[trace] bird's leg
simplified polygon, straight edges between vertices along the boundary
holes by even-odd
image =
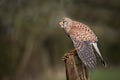
[[[70,55],[74,55],[74,54],[76,51],[76,49],[71,49],[73,50],[70,50],[66,53],[64,55],[62,59],[64,60],[70,56]]]
[[[76,49],[76,48],[73,49],[68,51],[67,53],[71,53],[71,55],[75,53]]]

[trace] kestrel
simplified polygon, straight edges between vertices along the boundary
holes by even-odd
[[[86,67],[90,69],[94,69],[96,67],[97,61],[96,56],[100,59],[101,63],[105,66],[106,66],[106,64],[102,56],[101,55],[101,54],[97,46],[97,41],[98,41],[97,37],[89,27],[89,26],[86,25],[80,22],[75,21],[65,17],[64,19],[63,17],[59,23],[60,27],[64,29],[67,34],[71,39],[73,43],[78,55],[81,60],[85,65]],[[97,55],[95,55],[93,51],[93,46],[96,51],[97,53]]]

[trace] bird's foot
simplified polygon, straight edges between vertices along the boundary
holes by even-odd
[[[68,56],[74,55],[74,54],[76,51],[76,49],[71,49],[73,50],[69,50],[67,53],[66,52],[62,58],[62,60],[64,60],[68,58],[70,57]]]
[[[74,54],[76,50],[77,49],[73,49],[71,50],[70,50],[66,53],[69,53]]]

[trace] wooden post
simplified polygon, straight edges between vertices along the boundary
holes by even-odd
[[[86,67],[85,66],[78,57],[77,52],[76,54],[76,50],[71,50],[65,54],[64,57],[65,66],[66,72],[66,76],[67,80],[88,80],[88,72]]]

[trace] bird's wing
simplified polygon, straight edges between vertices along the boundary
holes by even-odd
[[[75,47],[77,51],[77,53],[82,62],[86,65],[86,67],[92,70],[93,69],[96,67],[96,63],[97,63],[95,54],[94,53],[92,48],[92,44],[89,43],[91,42],[85,41],[81,41],[83,42],[77,41],[73,39],[73,42]]]

